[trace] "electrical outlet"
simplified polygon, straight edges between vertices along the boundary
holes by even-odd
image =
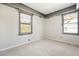
[[[31,41],[29,38],[28,41]]]

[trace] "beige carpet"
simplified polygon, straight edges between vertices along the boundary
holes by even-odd
[[[8,50],[3,52],[0,52],[0,55],[5,56],[70,56],[75,55],[73,56],[78,55],[79,55],[79,46],[71,45],[59,42],[58,42],[51,40],[39,40],[41,41],[37,41],[30,44],[28,44],[21,46],[11,49]]]

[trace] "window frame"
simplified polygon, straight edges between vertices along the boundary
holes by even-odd
[[[33,14],[30,14],[21,10],[20,12],[19,10],[19,35],[29,35],[33,33],[32,25],[33,21],[32,23]],[[31,32],[27,33],[22,33],[21,30],[21,24],[31,25]],[[30,18],[31,22],[29,23],[22,23],[21,20],[21,13],[24,14],[31,16],[31,20]]]
[[[74,11],[62,14],[62,33],[65,34],[77,35],[79,35],[79,12],[77,9],[76,11]],[[77,21],[78,29],[78,33],[65,33],[64,30],[64,15],[72,13],[74,13],[77,12],[78,13],[77,16],[78,23]]]

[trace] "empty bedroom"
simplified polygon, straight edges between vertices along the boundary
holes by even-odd
[[[0,56],[79,56],[79,4],[77,3],[0,3]]]

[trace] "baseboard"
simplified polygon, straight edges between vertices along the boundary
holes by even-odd
[[[17,45],[11,46],[6,48],[0,49],[0,52],[10,49],[20,46],[25,44],[27,43],[22,43]]]
[[[79,46],[79,44],[66,41],[57,40],[49,39],[50,40],[59,42],[71,45],[74,45]]]
[[[30,41],[26,43],[25,42],[17,45],[11,46],[6,48],[0,49],[0,52],[4,51],[17,47],[27,44],[32,43],[36,41],[39,41],[37,40],[32,40],[34,41]],[[40,39],[38,40],[43,40],[41,39]]]

